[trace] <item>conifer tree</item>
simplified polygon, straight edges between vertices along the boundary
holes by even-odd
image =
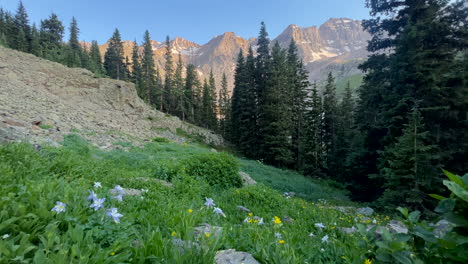
[[[40,42],[42,47],[43,53],[44,58],[54,61],[62,63],[64,62],[64,55],[62,42],[64,31],[64,27],[62,23],[58,18],[56,14],[52,13],[49,18],[41,21],[40,34]]]
[[[70,25],[70,38],[68,43],[67,56],[67,66],[72,67],[82,67],[81,61],[83,56],[82,52],[82,48],[79,42],[79,29],[75,17],[72,17],[72,21]]]
[[[97,74],[104,74],[104,70],[102,62],[101,54],[99,49],[98,42],[94,40],[93,40],[91,44],[90,55],[89,53],[90,61],[90,67],[91,71]]]
[[[336,89],[335,80],[330,71],[328,75],[326,84],[323,96],[323,134],[324,142],[325,162],[327,171],[329,176],[337,176],[333,174],[336,172],[336,167],[341,165],[337,163],[337,137],[338,115],[338,110],[336,94]]]
[[[171,43],[168,35],[166,38],[165,46],[166,44],[165,61],[165,71],[164,92],[163,109],[168,113],[172,113],[173,111],[173,71],[172,50]]]
[[[144,98],[143,86],[142,81],[142,71],[141,67],[142,67],[140,62],[141,60],[139,52],[139,47],[136,41],[136,39],[133,44],[132,53],[132,82],[136,84],[135,85],[137,92],[140,98]]]
[[[25,8],[21,0],[18,5],[17,11],[14,20],[14,29],[16,32],[16,34],[12,35],[12,39],[13,43],[12,48],[25,52],[30,52],[31,36],[31,28],[29,24],[29,19]]]
[[[184,108],[186,104],[185,101],[186,100],[185,93],[185,89],[183,75],[184,64],[183,63],[181,54],[179,53],[178,61],[176,67],[173,80],[174,93],[175,113],[178,116],[183,120],[185,120],[185,112],[186,114],[185,108]]]
[[[208,85],[209,83],[210,103],[209,101],[210,105],[208,108],[209,109],[208,114],[208,120],[207,120],[209,128],[214,131],[218,131],[218,123],[217,114],[218,110],[217,101],[216,84],[214,76],[212,69],[210,72]]]
[[[318,93],[316,81],[312,87],[310,98],[306,99],[305,127],[304,140],[304,165],[302,170],[306,176],[322,176],[324,166],[323,139],[323,125],[322,118],[323,116],[322,99]]]
[[[293,158],[295,162],[295,168],[298,169],[302,168],[303,164],[304,138],[305,124],[305,120],[307,89],[309,85],[308,74],[299,56],[297,47],[294,39],[292,39],[288,48],[288,65],[289,71],[288,71],[290,80],[289,83],[289,94],[285,94],[290,100],[290,116],[292,123],[291,128],[292,146]]]
[[[212,106],[211,101],[212,101],[210,89],[210,86],[207,79],[205,79],[203,84],[202,103],[202,122],[200,125],[206,128],[210,128],[211,123],[210,122],[211,115],[212,111]]]
[[[8,46],[8,35],[11,30],[10,31],[11,23],[11,15],[6,11],[2,8],[0,6],[0,45]]]
[[[124,62],[123,47],[119,30],[115,29],[112,37],[109,41],[108,48],[104,56],[104,67],[108,76],[115,79],[119,80],[125,78],[126,66]]]
[[[198,90],[199,82],[196,70],[196,66],[192,64],[188,64],[186,68],[185,88],[185,92],[184,92],[186,99],[184,108],[186,112],[184,115],[189,122],[194,123],[196,122],[196,110],[197,112],[199,107],[198,102]]]
[[[384,169],[382,170],[385,181],[384,185],[385,191],[380,200],[387,208],[392,209],[396,206],[406,205],[415,210],[428,211],[432,211],[428,205],[434,206],[434,202],[425,193],[440,192],[442,188],[435,188],[440,185],[440,179],[437,179],[437,169],[436,169],[438,157],[434,155],[437,147],[430,143],[429,131],[425,130],[421,114],[416,107],[410,114],[409,122],[405,127],[401,136],[397,138],[396,142],[385,149],[383,156],[385,163]]]
[[[43,56],[40,41],[40,35],[38,30],[35,23],[34,25],[33,23],[31,34],[31,48],[30,50],[31,54],[35,55],[36,56],[41,57]],[[1,36],[1,32],[0,34]]]
[[[229,138],[231,142],[237,146],[239,146],[240,142],[240,132],[241,134],[240,126],[241,114],[243,102],[242,96],[245,94],[245,67],[245,58],[241,49],[238,55],[235,71],[234,80],[234,85],[232,98],[231,103],[231,108],[230,113],[231,119],[229,125]]]
[[[337,164],[341,164],[341,166],[337,167],[335,171],[336,175],[340,177],[340,180],[344,181],[349,179],[345,179],[346,164],[348,164],[348,158],[352,150],[351,147],[352,141],[355,135],[355,126],[354,121],[355,105],[353,96],[349,80],[346,86],[343,97],[338,107],[337,130],[336,156]]]
[[[291,123],[289,107],[290,103],[288,93],[289,84],[287,55],[286,51],[281,48],[278,42],[276,41],[272,50],[271,70],[267,85],[263,95],[263,119],[264,125],[261,130],[263,141],[264,158],[267,163],[282,167],[287,167],[293,165],[293,158],[291,136]]]
[[[230,121],[230,101],[228,87],[227,77],[225,73],[223,73],[222,78],[221,84],[221,88],[219,92],[218,100],[219,112],[220,119],[219,124],[219,130],[221,134],[225,137],[227,137],[228,132],[227,125]]]
[[[152,95],[155,91],[154,91],[156,83],[155,75],[156,73],[151,41],[151,39],[148,31],[145,31],[144,37],[143,48],[144,49],[141,64],[142,85],[146,100],[150,106],[153,102],[151,101]]]

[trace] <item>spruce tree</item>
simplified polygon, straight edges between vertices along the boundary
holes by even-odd
[[[209,128],[214,131],[218,131],[218,122],[217,115],[218,109],[217,102],[216,83],[212,69],[210,72],[208,85],[209,83],[210,103],[208,117]]]
[[[233,95],[232,95],[230,115],[231,117],[229,125],[229,139],[234,145],[239,146],[240,142],[240,124],[242,107],[243,103],[241,99],[245,93],[245,67],[245,58],[241,49],[238,55],[235,71],[234,78],[234,82]]]
[[[75,17],[72,17],[72,21],[69,28],[70,32],[70,38],[68,43],[67,56],[67,66],[72,67],[82,67],[81,61],[82,59],[82,48],[79,42],[79,29]]]
[[[205,79],[203,84],[202,101],[202,117],[203,123],[199,124],[202,126],[206,128],[210,128],[211,123],[210,122],[211,114],[212,110],[212,106],[211,102],[212,100],[211,96],[210,87],[207,79]]]
[[[44,58],[54,61],[62,63],[64,62],[64,51],[62,42],[64,31],[64,27],[62,23],[58,18],[56,14],[52,13],[49,18],[41,21],[40,34],[40,42],[42,47],[43,53]]]
[[[154,91],[156,83],[155,75],[156,73],[152,47],[151,40],[150,36],[148,31],[145,31],[144,37],[143,48],[144,49],[142,58],[141,63],[141,68],[142,84],[144,97],[145,97],[148,104],[150,105],[154,102],[151,101],[152,95],[155,91]]]
[[[344,181],[348,179],[345,179],[347,172],[347,166],[348,158],[352,150],[351,147],[352,141],[355,135],[355,126],[354,121],[355,109],[355,105],[353,96],[349,80],[346,86],[343,97],[338,107],[337,130],[336,156],[337,164],[342,164],[335,169],[336,176],[340,177],[340,181]]]
[[[176,67],[173,80],[174,94],[174,101],[175,109],[174,107],[175,114],[183,120],[185,120],[186,111],[185,108],[186,102],[185,104],[186,99],[185,94],[185,88],[183,76],[184,65],[183,63],[181,54],[179,53],[178,61]]]
[[[304,164],[302,170],[306,176],[322,176],[324,166],[323,135],[323,124],[322,120],[323,114],[322,99],[318,93],[316,81],[311,88],[310,96],[306,100],[305,126],[304,141]]]
[[[230,101],[228,87],[227,77],[225,73],[223,73],[222,78],[221,84],[221,88],[219,92],[218,100],[219,112],[220,119],[219,124],[219,130],[221,134],[223,137],[227,137],[228,132],[227,125],[230,121]]]
[[[338,164],[337,155],[337,137],[338,115],[338,108],[336,94],[336,87],[335,80],[331,72],[328,75],[326,84],[323,96],[323,134],[324,142],[325,161],[327,172],[329,177],[336,177],[335,173],[338,165],[339,166],[342,164]]]
[[[125,75],[126,67],[124,62],[123,47],[119,30],[115,29],[112,37],[109,41],[109,44],[106,52],[104,56],[104,67],[108,76],[117,80],[124,79]]]
[[[289,86],[287,53],[280,46],[276,41],[272,50],[271,70],[267,85],[263,95],[263,126],[261,131],[263,140],[263,154],[266,162],[273,165],[283,167],[289,167],[294,163],[293,158],[291,136],[291,113],[289,109]]]
[[[104,74],[104,70],[102,62],[101,54],[99,49],[98,42],[94,40],[93,40],[91,44],[90,55],[89,53],[90,61],[90,65],[91,71],[99,75]]]
[[[426,130],[422,120],[422,115],[416,107],[409,115],[409,122],[405,127],[401,136],[397,138],[395,143],[387,147],[382,155],[384,162],[383,174],[385,191],[380,199],[381,203],[388,209],[394,209],[395,206],[405,205],[410,207],[414,210],[431,211],[434,203],[426,193],[440,192],[442,188],[436,186],[441,186],[441,181],[438,176],[438,156],[436,155],[437,147],[430,142],[430,133]]]
[[[293,38],[288,48],[288,59],[289,87],[288,95],[286,94],[287,98],[290,99],[290,116],[292,123],[291,128],[292,146],[293,158],[295,161],[295,169],[301,169],[303,165],[304,138],[305,124],[305,120],[307,89],[309,85],[308,74],[299,56],[297,46]]]
[[[136,41],[136,39],[133,44],[132,53],[132,82],[136,84],[135,85],[137,92],[140,98],[144,98],[143,84],[141,83],[143,82],[142,77],[141,60],[139,52],[139,47]]]
[[[7,46],[8,46],[9,40],[9,32],[11,31],[10,28],[12,24],[11,21],[11,15],[6,11],[2,8],[0,6],[0,45]]]
[[[40,42],[40,35],[38,30],[35,23],[34,25],[33,23],[31,34],[31,46],[30,53],[36,56],[41,57],[43,56],[42,49]],[[0,34],[1,36],[1,32]]]
[[[184,115],[189,122],[194,123],[196,122],[196,111],[198,111],[198,90],[199,82],[196,70],[196,66],[192,64],[188,64],[186,68],[185,88],[185,92],[184,92],[186,99],[184,108],[186,112]]]
[[[165,61],[165,79],[164,84],[163,109],[168,113],[173,113],[173,71],[172,50],[171,43],[168,35],[166,38],[165,46],[166,44]]]
[[[16,32],[16,34],[12,36],[13,45],[11,47],[18,50],[25,52],[30,52],[31,36],[31,28],[29,24],[29,19],[25,8],[21,0],[18,5],[17,11],[14,20],[14,29]]]

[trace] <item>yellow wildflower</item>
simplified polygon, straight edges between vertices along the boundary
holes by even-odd
[[[372,261],[370,259],[366,259],[364,262],[364,264],[372,264]]]
[[[205,233],[205,237],[208,238],[211,236],[211,233]]]
[[[280,218],[276,216],[274,216],[274,223],[277,224],[281,224],[282,222]]]
[[[117,253],[114,252],[111,252],[110,255],[113,256]]]
[[[177,234],[174,230],[171,234],[171,236],[176,236]]]
[[[188,212],[191,213],[194,211],[192,209],[188,209]]]
[[[285,240],[279,240],[280,245],[281,244],[284,244],[285,242]]]
[[[342,259],[346,259],[346,257],[345,256],[341,256]]]
[[[248,216],[253,216],[253,213],[249,213]]]

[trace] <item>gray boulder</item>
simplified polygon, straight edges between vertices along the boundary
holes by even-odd
[[[369,207],[365,207],[363,208],[358,208],[357,210],[357,214],[359,214],[367,216],[371,216],[374,212],[375,211],[371,208]]]
[[[248,173],[240,171],[239,174],[242,180],[243,184],[243,186],[252,185],[256,184],[257,182],[251,178],[251,177]]]
[[[238,252],[234,249],[230,249],[226,250],[218,251],[215,256],[215,260],[214,263],[217,264],[260,264],[250,253],[244,252]]]
[[[400,221],[395,220],[391,220],[387,225],[390,231],[396,233],[402,234],[406,234],[408,233],[408,229],[406,225]]]

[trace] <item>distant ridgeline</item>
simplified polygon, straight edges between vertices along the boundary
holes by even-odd
[[[88,47],[78,41],[78,27],[75,19],[71,21],[69,42],[63,42],[64,26],[54,13],[42,21],[39,28],[30,25],[24,6],[20,3],[15,15],[0,9],[0,44],[73,67],[84,67],[97,75],[133,82],[140,97],[159,110],[220,133],[234,144],[243,155],[280,167],[295,169],[309,176],[329,178],[341,182],[351,190],[354,198],[363,201],[376,201],[376,206],[394,208],[394,204],[402,204],[425,212],[435,204],[426,194],[439,191],[443,177],[441,167],[462,175],[467,169],[468,130],[467,97],[467,49],[466,8],[461,1],[449,4],[444,1],[382,1],[370,0],[373,17],[362,24],[371,35],[367,50],[372,55],[359,66],[364,75],[358,72],[349,73],[337,83],[330,72],[327,77],[323,91],[319,91],[316,83],[310,83],[309,75],[318,75],[311,69],[311,61],[303,63],[304,51],[293,39],[281,39],[298,28],[291,26],[271,44],[263,22],[254,49],[240,50],[236,63],[232,96],[229,87],[230,76],[222,75],[221,88],[217,89],[213,71],[202,81],[194,64],[184,65],[180,51],[178,59],[174,59],[171,44],[168,36],[165,43],[164,64],[161,69],[155,64],[152,42],[148,31],[145,32],[142,51],[135,42],[131,57],[124,55],[120,32],[116,28],[103,57],[96,40]],[[356,98],[350,86],[359,86]],[[343,91],[341,96],[337,96],[337,86]],[[324,35],[337,32],[324,31]],[[325,49],[319,54],[328,55]]]

